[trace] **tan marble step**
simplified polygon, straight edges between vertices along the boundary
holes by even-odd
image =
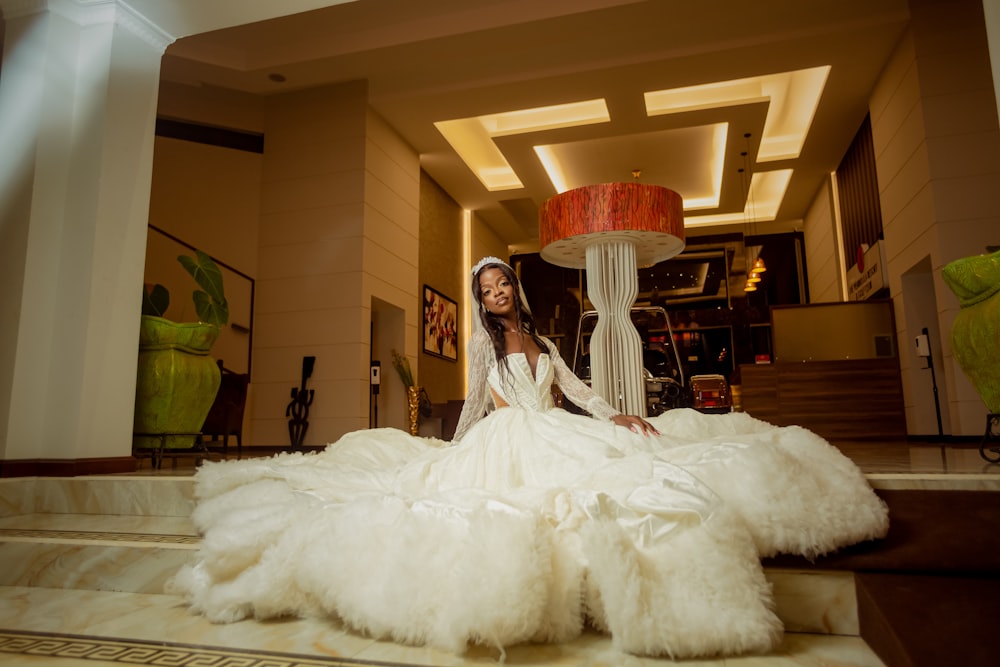
[[[172,474],[168,471],[161,474],[145,474],[102,476],[85,476],[70,478],[39,478],[33,477],[0,479],[0,517],[37,513],[87,514],[188,517],[194,508],[194,481],[191,474]],[[1000,476],[987,474],[944,474],[932,475],[892,473],[866,475],[874,488],[880,489],[967,490],[1000,491]]]
[[[192,613],[173,596],[0,586],[0,643],[9,638],[8,663],[0,653],[0,664],[63,664],[58,652],[71,650],[80,663],[100,667],[102,654],[119,663],[166,664],[280,664],[365,666],[386,665],[446,665],[457,667],[497,664],[498,652],[490,647],[472,647],[462,656],[423,647],[412,647],[373,639],[347,631],[329,618],[290,619],[279,622],[246,620],[233,624],[213,624]],[[860,637],[789,632],[776,649],[767,656],[690,661],[702,667],[723,667],[728,664],[793,665],[835,664],[841,667],[885,667]],[[662,667],[668,660],[624,655],[614,649],[610,637],[586,631],[579,639],[562,644],[508,646],[507,664],[534,665],[628,665],[632,667]]]
[[[156,594],[162,593],[167,579],[193,556],[199,541],[189,518],[61,514],[28,514],[0,519],[0,585]]]
[[[191,476],[148,476],[85,476],[69,478],[28,477],[0,479],[0,517],[40,513],[122,515],[168,517],[189,517],[194,508],[193,490],[195,485]]]
[[[0,518],[0,585],[153,594],[162,594],[166,582],[182,565],[192,559],[200,541],[188,517],[162,517],[34,513]],[[858,625],[853,575],[849,572],[823,572],[774,569],[766,573],[774,589],[777,612],[789,631],[847,635],[858,634]]]

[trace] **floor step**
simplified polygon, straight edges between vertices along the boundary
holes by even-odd
[[[59,661],[43,662],[60,655],[71,655],[82,663],[96,667],[108,664],[286,664],[354,667],[451,665],[455,667],[498,663],[499,651],[488,646],[473,646],[462,656],[425,647],[413,647],[377,640],[347,631],[332,619],[312,618],[261,622],[250,620],[232,624],[213,624],[194,614],[173,596],[0,586],[0,665],[44,664],[61,665]],[[787,633],[780,646],[767,656],[751,656],[734,660],[740,664],[834,664],[844,667],[884,667],[882,663],[860,637]],[[668,660],[623,655],[615,650],[608,636],[587,632],[572,642],[548,645],[519,645],[506,648],[507,664],[538,665],[560,664],[585,665],[626,664],[632,667],[662,667]],[[710,667],[733,663],[733,658],[692,662]]]
[[[861,619],[862,636],[877,654],[891,667],[936,667],[942,665],[960,665],[964,667],[994,667],[1000,664],[1000,650],[995,633],[1000,624],[1000,577],[899,574],[891,573],[858,573],[859,615]]]
[[[167,579],[191,559],[200,541],[188,517],[145,517],[38,513],[0,518],[0,559],[5,565],[0,571],[0,585],[156,594],[162,593]]]
[[[9,564],[0,570],[0,585],[149,594],[163,594],[165,583],[181,567],[193,558],[200,541],[190,517],[167,517],[32,513],[18,516],[0,517],[0,561]],[[857,636],[859,632],[853,573],[848,572],[825,572],[772,568],[765,572],[773,587],[777,612],[788,631]]]
[[[189,517],[194,509],[194,481],[192,476],[139,476],[85,476],[69,478],[24,477],[0,479],[0,517],[40,513],[61,514],[86,514],[164,517]]]

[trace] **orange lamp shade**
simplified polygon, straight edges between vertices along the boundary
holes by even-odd
[[[586,268],[586,249],[589,245],[610,241],[629,241],[635,245],[637,266],[649,266],[674,256],[683,250],[685,241],[682,197],[677,193],[664,187],[631,182],[627,183],[608,183],[582,187],[567,191],[543,202],[539,217],[539,236],[542,258],[553,264],[569,268]]]

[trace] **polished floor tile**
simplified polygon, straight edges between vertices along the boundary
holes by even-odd
[[[899,442],[852,441],[832,443],[867,473],[955,474],[979,474],[1000,477],[1000,464],[987,461],[979,453],[978,445],[974,443],[944,444]]]

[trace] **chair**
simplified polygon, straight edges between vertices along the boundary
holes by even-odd
[[[222,438],[224,458],[228,458],[228,440],[230,436],[235,436],[237,448],[237,457],[242,458],[242,428],[249,381],[249,375],[235,373],[224,368],[220,360],[219,365],[222,373],[220,386],[214,402],[202,427],[201,432],[203,437],[211,437],[212,442],[217,442],[219,437]]]

